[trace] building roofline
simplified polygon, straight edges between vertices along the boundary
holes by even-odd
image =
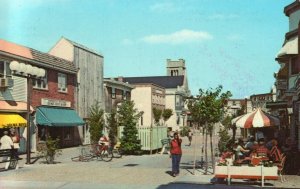
[[[72,45],[77,47],[78,48],[85,50],[91,53],[101,57],[104,58],[104,56],[100,53],[99,53],[96,51],[83,45],[71,40],[67,38],[62,36],[61,39],[64,39],[71,43]]]
[[[284,12],[286,16],[290,16],[291,13],[295,12],[295,11],[300,9],[300,5],[299,0],[297,0],[292,3],[288,5],[284,8]]]
[[[166,88],[162,86],[158,85],[154,83],[149,83],[151,82],[147,83],[137,83],[131,84],[135,86],[142,85],[150,85],[158,87],[165,90]]]
[[[66,73],[76,74],[77,72],[78,71],[63,68],[59,67],[53,65],[38,61],[34,59],[30,59],[22,56],[17,55],[2,51],[0,51],[0,55],[10,58],[8,57],[12,57],[23,61],[34,63],[34,65],[39,66],[46,68],[52,69],[53,70],[62,71]]]
[[[116,85],[123,86],[133,89],[134,87],[134,85],[124,82],[122,82],[110,79],[103,79],[103,82],[106,83],[111,83]]]

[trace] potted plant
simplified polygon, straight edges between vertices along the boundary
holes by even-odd
[[[55,155],[56,156],[62,155],[61,154],[61,149],[59,149],[59,138],[53,139],[49,136],[44,144],[39,147],[38,150],[40,152],[41,156],[45,158],[46,162],[49,164],[54,164]]]

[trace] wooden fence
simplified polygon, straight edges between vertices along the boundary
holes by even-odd
[[[148,151],[155,150],[162,148],[161,138],[162,139],[166,139],[167,137],[167,127],[165,126],[154,126],[152,127],[148,126],[144,126],[142,127],[138,127],[138,138],[140,139],[142,147],[142,150]],[[123,136],[123,132],[124,126],[120,126],[118,130],[118,137],[120,138]]]

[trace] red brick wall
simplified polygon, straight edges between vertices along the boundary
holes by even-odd
[[[71,107],[74,108],[74,94],[75,86],[76,76],[72,74],[67,74],[67,85],[68,85],[67,89],[67,93],[59,92],[58,89],[58,73],[60,72],[53,70],[47,70],[48,82],[48,90],[36,89],[37,88],[32,89],[31,98],[31,104],[34,108],[41,105],[41,99],[44,98],[54,99],[61,100],[70,101],[71,103]]]

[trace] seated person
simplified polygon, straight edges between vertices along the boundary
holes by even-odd
[[[254,136],[251,136],[249,140],[245,145],[245,148],[249,150],[253,150],[253,148],[256,142],[255,141],[255,140]]]
[[[233,146],[233,151],[234,151],[236,156],[234,157],[237,159],[243,159],[245,156],[245,154],[250,152],[250,150],[245,149],[237,142],[235,142]]]
[[[282,145],[282,149],[281,147],[283,153],[288,154],[292,152],[293,150],[294,147],[295,149],[295,144],[293,140],[291,139],[293,138],[288,137],[286,140],[284,145]]]
[[[267,146],[268,150],[271,150],[273,147],[278,145],[278,143],[276,139],[273,139],[271,140],[266,143],[266,148]]]
[[[100,138],[98,142],[98,144],[103,145],[109,146],[109,138],[107,137],[103,134]]]
[[[269,156],[270,150],[269,152],[268,148],[265,147],[264,139],[262,137],[260,140],[259,138],[258,145],[258,149],[257,147],[254,151],[258,157],[265,157]]]

